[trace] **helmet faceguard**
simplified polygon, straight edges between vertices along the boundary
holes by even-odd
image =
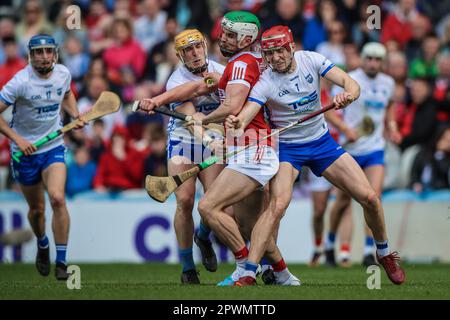
[[[230,51],[229,49],[221,47],[221,51],[224,56],[229,56],[233,55],[245,47],[242,43],[247,36],[251,36],[251,43],[254,43],[258,37],[259,31],[261,28],[259,20],[255,15],[249,12],[243,11],[233,11],[228,13],[222,18],[221,25],[222,31],[227,30],[236,34],[237,46],[237,51]]]
[[[208,65],[207,44],[205,39],[203,35],[196,29],[189,29],[180,33],[176,36],[174,40],[175,44],[175,48],[177,55],[180,60],[189,71],[193,73],[201,73],[207,70]],[[205,63],[201,66],[196,68],[189,65],[196,60],[185,61],[184,51],[187,47],[198,45],[196,44],[200,44],[203,46]]]
[[[263,33],[261,41],[261,46],[262,54],[265,60],[270,66],[273,69],[268,58],[266,57],[267,52],[272,51],[278,50],[284,47],[291,55],[291,60],[289,64],[286,69],[282,70],[275,70],[282,73],[289,71],[292,65],[294,54],[295,48],[295,44],[291,30],[285,26],[274,26]]]
[[[29,62],[32,66],[39,74],[45,75],[53,70],[58,60],[58,47],[53,37],[43,34],[39,34],[41,35],[36,35],[31,38],[28,45],[29,52],[28,57]],[[35,55],[36,50],[41,50],[39,49],[45,50],[49,48],[52,50],[53,54],[52,60],[50,66],[45,66],[39,65],[39,61],[36,60]]]

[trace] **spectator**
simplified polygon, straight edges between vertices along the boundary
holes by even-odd
[[[4,63],[6,58],[5,56],[4,49],[4,45],[1,40],[7,38],[11,38],[11,37],[15,38],[15,24],[13,20],[9,18],[0,18],[0,64]]]
[[[372,1],[363,1],[359,6],[359,20],[354,24],[352,29],[351,29],[353,41],[361,48],[365,43],[370,42],[379,42],[380,35],[379,30],[375,29],[369,29],[368,24],[368,19],[371,14],[371,12],[367,10]]]
[[[158,124],[152,128],[154,129],[151,134],[150,145],[151,152],[145,160],[145,174],[155,176],[167,176],[167,163],[166,146],[166,142],[167,138],[165,133],[161,124]]]
[[[79,112],[83,114],[89,111],[98,99],[102,92],[109,90],[108,83],[106,79],[99,76],[93,76],[87,80],[87,95],[79,99],[78,104],[78,108]],[[119,111],[113,114],[107,116],[103,118],[104,127],[104,131],[105,137],[110,137],[112,133],[114,127],[123,125],[125,121],[124,111],[121,108]],[[83,128],[88,138],[93,138],[93,128],[90,126],[86,126]]]
[[[169,6],[164,9],[169,12],[167,16],[178,22],[182,29],[186,29],[195,28],[201,32],[207,34],[211,29],[213,24],[210,13],[211,12],[209,2],[211,1],[205,0],[171,0]]]
[[[108,12],[105,4],[103,0],[92,0],[89,7],[89,11],[86,20],[86,24],[88,32],[89,44],[89,52],[94,55],[100,54],[103,50],[107,48],[113,44],[113,40],[107,36],[108,31],[112,23],[112,16]]]
[[[387,62],[386,66],[385,71],[388,75],[392,76],[395,81],[395,87],[392,99],[394,103],[401,104],[405,104],[406,90],[405,83],[407,78],[408,64],[405,56],[403,52],[396,51],[388,54],[387,58]]]
[[[98,164],[101,156],[107,148],[109,142],[104,129],[104,123],[103,119],[96,119],[92,125],[92,135],[89,141],[88,145],[90,157],[95,164]]]
[[[429,19],[424,16],[419,16],[411,22],[412,37],[410,41],[406,45],[406,56],[409,63],[415,59],[416,59],[421,57],[422,45],[426,37],[429,33],[431,29],[431,25]]]
[[[327,34],[326,30],[331,23],[337,19],[337,10],[336,6],[333,1],[327,0],[322,0],[315,4],[315,13],[313,18],[307,20],[305,24],[305,29],[303,35],[302,43],[305,50],[316,50],[316,47],[327,39]]]
[[[409,69],[409,78],[423,77],[431,79],[435,79],[438,73],[437,64],[436,58],[439,51],[440,43],[438,38],[433,35],[429,35],[422,43],[422,48],[421,57],[416,59],[411,62]]]
[[[24,68],[27,64],[27,62],[19,56],[17,43],[14,37],[7,37],[2,39],[5,55],[5,61],[0,67],[0,89],[20,70]]]
[[[167,34],[165,29],[167,18],[167,13],[161,10],[160,5],[158,0],[144,0],[143,4],[144,10],[144,15],[137,19],[134,24],[134,35],[144,50],[148,53],[150,53],[155,45],[167,39]]]
[[[103,58],[106,64],[109,80],[115,84],[122,85],[122,81],[121,74],[125,68],[129,68],[133,71],[136,78],[140,79],[143,73],[145,67],[146,55],[139,43],[133,38],[132,26],[129,20],[118,18],[113,21],[112,30],[114,43],[111,47],[107,48],[103,54]]]
[[[317,52],[321,54],[329,59],[335,63],[335,64],[345,70],[346,62],[344,51],[344,42],[346,35],[343,23],[337,20],[330,23],[328,31],[329,36],[328,41],[320,43],[317,48]]]
[[[86,191],[92,189],[93,180],[95,175],[96,170],[96,166],[94,162],[89,159],[89,154],[88,150],[84,145],[75,151],[74,157],[74,161],[69,166],[68,164],[67,173],[66,194],[71,197],[78,193]]]
[[[302,38],[304,27],[304,23],[302,18],[299,12],[299,4],[297,0],[277,0],[276,3],[275,12],[271,14],[268,18],[262,21],[262,29],[265,30],[270,28],[276,25],[283,25],[288,26],[291,30],[295,41],[297,42],[301,40]]]
[[[142,187],[144,178],[144,160],[147,154],[143,152],[138,152],[131,144],[128,138],[126,129],[122,127],[116,127],[111,138],[111,143],[106,152],[102,154],[94,181],[94,186],[97,191],[120,191],[128,189],[136,189]]]
[[[84,24],[85,19],[81,19],[80,22],[81,24],[80,29],[75,29],[69,30],[67,24],[67,19],[72,13],[67,11],[67,5],[64,5],[59,12],[56,22],[56,27],[53,36],[58,44],[62,47],[64,46],[69,37],[73,37],[77,38],[80,42],[82,47],[82,51],[87,53],[89,50],[89,42],[88,33]]]
[[[26,56],[28,52],[27,46],[30,39],[33,36],[40,33],[49,34],[53,34],[53,27],[46,18],[44,8],[40,0],[26,0],[23,6],[23,20],[17,25],[16,30],[16,37],[20,42],[19,50],[22,56]]]
[[[446,22],[442,37],[441,38],[441,46],[443,51],[449,54],[450,54],[450,14],[449,17]]]
[[[416,8],[416,0],[399,0],[397,5],[394,7],[393,11],[387,17],[383,23],[381,27],[381,42],[385,44],[390,41],[393,40],[399,44],[400,48],[405,48],[407,42],[411,40],[412,36],[411,23],[417,18],[419,14]]]
[[[433,97],[437,102],[438,104],[437,118],[440,123],[445,123],[450,124],[450,53],[444,53],[439,55],[437,59],[438,67],[438,75],[436,79],[434,88]]]
[[[399,130],[402,136],[402,140],[400,147],[402,151],[411,146],[418,144],[422,145],[427,143],[429,141],[429,137],[432,136],[436,127],[436,111],[435,104],[431,97],[431,93],[430,86],[427,80],[428,79],[418,78],[411,81],[410,96],[411,94],[411,102],[406,106],[399,108],[397,120],[399,123]]]
[[[72,76],[72,80],[75,82],[78,92],[82,86],[81,82],[88,70],[90,61],[90,56],[84,52],[81,41],[76,36],[70,35],[64,44],[64,50],[61,51],[61,56],[63,60],[65,65],[69,70]]]
[[[418,193],[429,190],[450,189],[450,127],[447,126],[439,130],[433,142],[423,148],[417,155],[414,161],[412,169],[412,180],[411,187]]]

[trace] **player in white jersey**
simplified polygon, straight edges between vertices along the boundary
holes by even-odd
[[[362,50],[362,66],[348,74],[361,84],[361,93],[359,98],[343,110],[343,119],[344,125],[355,131],[365,121],[371,121],[374,125],[374,130],[372,134],[359,137],[356,141],[348,143],[343,136],[340,142],[346,145],[345,149],[356,161],[363,170],[369,182],[379,197],[381,196],[384,176],[384,153],[385,141],[383,134],[385,129],[384,124],[386,120],[387,125],[387,137],[394,143],[399,143],[401,138],[396,125],[392,97],[394,86],[394,80],[389,76],[381,72],[383,61],[386,55],[386,50],[381,43],[372,42],[366,44]],[[351,199],[349,195],[339,190],[337,194],[337,198],[331,210],[330,223],[330,229],[326,240],[325,249],[326,256],[328,261],[334,261],[334,239],[341,220],[347,227],[343,228],[347,234],[341,235],[347,239],[351,237]],[[365,242],[363,264],[367,266],[377,263],[374,256],[374,240],[371,232],[365,225],[366,237]],[[337,94],[342,90],[335,86],[332,93]]]
[[[58,58],[56,41],[50,36],[46,35],[36,35],[29,40],[29,64],[15,75],[3,88],[0,92],[0,112],[13,105],[13,116],[10,126],[0,117],[0,132],[4,134],[12,141],[11,146],[12,152],[21,151],[26,155],[18,162],[12,160],[13,175],[19,183],[29,207],[28,219],[38,240],[37,247],[36,266],[39,273],[44,276],[48,276],[50,272],[49,243],[45,229],[45,204],[44,191],[47,190],[53,211],[52,226],[56,248],[56,260],[55,275],[58,280],[64,280],[68,279],[66,257],[70,220],[65,200],[65,184],[66,180],[65,149],[62,136],[45,145],[37,151],[32,143],[62,127],[60,115],[61,107],[74,119],[80,117],[74,95],[70,90],[71,76],[69,70],[64,66],[57,63]],[[82,128],[86,124],[82,122],[77,128]]]
[[[174,220],[174,224],[182,265],[181,282],[187,284],[200,284],[193,260],[192,247],[194,240],[201,250],[203,264],[208,271],[217,271],[217,259],[209,239],[210,229],[201,222],[198,232],[194,234],[194,225],[192,214],[195,199],[196,179],[189,179],[177,189],[176,193],[177,206]],[[166,85],[167,90],[173,89],[183,84],[202,79],[206,73],[211,72],[223,73],[224,67],[216,62],[207,60],[207,45],[203,36],[197,29],[188,29],[176,35],[174,42],[177,55],[183,64],[171,75]],[[198,139],[193,135],[193,131],[184,127],[182,121],[171,117],[168,126],[168,175],[175,175],[190,169],[203,161],[211,155],[211,151],[202,145],[202,140],[209,141],[207,137]],[[189,100],[170,104],[171,109],[184,114],[191,115],[195,113],[209,114],[220,105],[220,100],[216,91]],[[198,177],[203,186],[205,192],[225,166],[221,164],[216,164],[199,173]],[[211,136],[212,132],[199,132],[199,134]],[[201,131],[201,128],[195,128]]]
[[[233,252],[236,260],[237,267],[231,276],[222,281],[219,285],[234,285],[244,271],[248,253],[246,242],[249,238],[254,224],[266,202],[263,197],[262,189],[278,171],[278,158],[269,141],[264,141],[255,146],[251,147],[233,157],[229,157],[227,168],[223,170],[200,201],[198,207],[200,213],[219,239]],[[230,58],[225,70],[217,84],[221,95],[221,106],[205,117],[198,113],[194,115],[194,119],[203,123],[216,122],[221,122],[230,114],[238,114],[241,110],[251,89],[260,76],[261,54],[250,51],[261,27],[258,18],[249,12],[241,11],[233,11],[226,14],[222,20],[222,32],[219,43],[222,53]],[[150,111],[160,103],[183,100],[189,97],[201,95],[217,86],[207,87],[203,81],[197,81],[180,87],[178,91],[171,90],[155,98],[160,101],[141,101],[145,110]],[[289,272],[274,241],[268,248],[266,257],[273,266],[273,277],[264,277],[263,282],[268,283],[269,278],[276,284],[283,285],[300,285],[300,281]],[[227,148],[243,148],[243,144],[254,143],[259,137],[271,131],[261,110],[250,122],[243,139],[227,139]],[[234,219],[227,215],[223,210],[233,204],[234,214]],[[216,146],[222,148],[224,142],[216,140],[209,146]],[[258,267],[258,262],[251,265],[255,272]]]
[[[379,262],[383,265],[391,281],[397,284],[403,283],[405,279],[404,272],[398,264],[397,253],[389,253],[383,210],[378,197],[355,160],[338,145],[329,134],[326,123],[322,114],[280,134],[279,152],[280,166],[279,171],[270,183],[270,201],[268,209],[262,213],[252,232],[250,251],[248,261],[253,264],[258,262],[265,251],[268,244],[272,243],[274,234],[290,202],[292,195],[292,186],[303,165],[307,166],[318,176],[322,175],[336,186],[346,191],[362,205],[367,223],[371,229],[377,242],[377,253]],[[270,111],[271,122],[279,129],[297,121],[305,114],[321,109],[319,95],[320,89],[319,80],[321,76],[344,88],[344,92],[334,96],[333,102],[337,108],[344,108],[359,96],[360,89],[358,83],[320,54],[314,52],[302,51],[295,52],[295,45],[290,29],[283,26],[276,26],[263,33],[261,44],[264,57],[270,66],[262,75],[250,94],[246,105],[238,116],[228,116],[226,126],[232,130],[242,130],[265,103]],[[254,285],[256,276],[246,269],[246,276],[239,278],[239,285]]]

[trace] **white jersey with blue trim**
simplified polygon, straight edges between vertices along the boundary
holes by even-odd
[[[321,109],[320,92],[320,77],[324,77],[329,70],[334,67],[333,63],[325,57],[315,52],[299,50],[294,55],[297,66],[295,71],[291,73],[278,73],[269,68],[265,70],[251,92],[248,100],[267,106],[267,111],[272,128],[281,128],[297,121],[303,117],[311,113]],[[279,142],[284,143],[304,143],[318,139],[328,131],[327,125],[323,115],[319,115],[280,134],[279,138]]]
[[[171,117],[168,124],[168,139],[174,141],[181,141],[189,143],[196,142],[190,132],[183,125],[183,121]],[[203,95],[192,99],[191,101],[196,109],[197,112],[208,114],[219,107],[220,103],[218,92],[214,92],[209,94]],[[178,86],[188,82],[200,80],[203,78],[192,73],[183,65],[174,71],[170,77],[166,85],[166,90],[170,90]],[[208,72],[215,72],[223,74],[225,67],[218,63],[210,60],[208,64]],[[170,103],[170,108],[176,111],[176,108],[186,102],[185,101]]]
[[[364,155],[384,149],[385,143],[383,136],[385,114],[392,97],[395,84],[393,78],[385,74],[380,72],[373,78],[368,77],[366,73],[360,68],[348,73],[352,78],[359,83],[361,89],[359,98],[343,109],[343,121],[349,126],[356,129],[361,123],[364,117],[367,116],[373,120],[375,127],[375,131],[369,136],[363,136],[353,143],[346,145],[346,151],[355,156]],[[342,91],[342,88],[334,86],[332,90],[333,96]],[[345,143],[345,137],[341,135],[340,140],[341,145]]]
[[[29,142],[34,143],[38,140],[62,127],[61,114],[61,103],[66,93],[70,90],[71,76],[69,70],[64,66],[60,64],[56,64],[49,79],[43,79],[38,76],[30,65],[21,70],[4,86],[0,92],[0,100],[7,105],[13,105],[13,115],[10,126],[14,131]],[[43,153],[60,145],[63,144],[63,137],[61,136],[44,145],[35,152],[35,154]],[[20,151],[14,142],[11,142],[12,152]]]

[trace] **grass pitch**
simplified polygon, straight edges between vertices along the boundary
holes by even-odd
[[[381,271],[381,290],[369,290],[366,285],[368,275],[366,269],[358,265],[345,269],[332,269],[325,267],[310,268],[304,265],[289,265],[289,269],[302,280],[303,285],[299,287],[264,286],[258,277],[258,287],[216,287],[216,283],[226,277],[233,269],[235,265],[219,265],[219,270],[214,273],[207,272],[202,266],[198,266],[202,285],[198,286],[184,286],[180,284],[180,265],[157,264],[80,264],[81,272],[81,290],[68,290],[65,282],[57,282],[54,276],[54,265],[49,277],[44,278],[38,274],[33,265],[23,264],[0,264],[0,299],[165,299],[169,300],[182,299],[223,299],[227,300],[250,299],[280,299],[284,300],[301,299],[450,299],[450,264],[422,265],[404,265],[407,275],[407,281],[403,286],[397,286],[390,283],[382,269]]]

